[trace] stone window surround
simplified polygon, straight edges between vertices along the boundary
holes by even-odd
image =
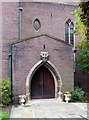
[[[71,32],[72,29],[74,32],[74,23],[70,20],[72,19],[68,19],[65,24],[65,41],[68,42],[68,43],[73,45],[74,43],[74,34],[72,33]],[[73,38],[71,38],[70,34],[72,34]],[[73,41],[73,43],[70,42]],[[67,37],[67,35],[68,35],[68,36]],[[72,39],[72,40],[71,41],[71,39]]]
[[[39,31],[40,27],[41,29],[41,24],[39,19],[37,18],[36,17],[33,23],[35,31]]]

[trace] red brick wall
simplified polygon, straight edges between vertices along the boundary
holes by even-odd
[[[13,42],[18,40],[18,3],[12,2],[2,2],[2,60],[3,58],[2,63],[2,75],[4,78],[8,78],[9,76],[9,59],[8,55],[10,51],[11,42],[12,44]]]
[[[60,4],[44,3],[23,3],[22,6],[23,9],[22,14],[22,38],[25,39],[30,37],[39,35],[44,33],[47,34],[51,34],[49,35],[54,36],[62,40],[65,40],[65,22],[70,18],[72,21],[73,23],[75,20],[75,16],[72,14],[70,13],[74,10],[78,8],[76,6],[64,5]],[[38,33],[34,30],[34,26],[33,23],[36,17],[37,18],[40,20],[41,24],[41,28]],[[52,13],[52,17],[51,15]]]
[[[20,92],[16,93],[15,91],[13,91],[17,94],[21,92],[25,93],[25,83],[26,77],[32,66],[40,59],[39,55],[43,44],[46,44],[46,48],[50,55],[50,61],[56,66],[60,73],[63,81],[63,91],[69,89],[71,90],[73,86],[70,85],[73,85],[73,55],[71,46],[66,45],[63,43],[56,41],[55,40],[45,36],[36,38],[30,40],[29,38],[40,35],[45,34],[55,37],[64,41],[65,39],[65,22],[70,18],[74,23],[75,19],[75,16],[70,13],[78,7],[74,6],[48,3],[27,3],[23,2],[22,5],[23,10],[22,11],[22,40],[29,39],[29,40],[16,44],[15,45],[20,49],[21,47],[21,51],[19,50],[17,54],[17,52],[13,53],[13,81],[14,89]],[[10,77],[9,76],[9,59],[8,55],[10,51],[11,44],[17,41],[18,41],[18,2],[3,2],[2,5],[2,18],[3,22],[2,35],[3,36],[2,40],[3,44],[2,48],[3,52],[2,59],[3,57],[3,61],[2,67],[3,65],[2,72],[4,78]],[[41,27],[39,31],[37,33],[34,29],[33,23],[36,17],[37,18],[39,19],[41,23]],[[17,84],[19,80],[20,84]],[[26,49],[26,45],[28,46]],[[19,90],[20,87],[20,91]]]
[[[84,94],[89,97],[89,86],[88,88],[89,82],[89,74],[85,74],[81,72],[79,68],[76,67],[75,78],[75,80],[74,85],[77,86],[81,87],[86,93]]]
[[[40,53],[42,50],[44,44],[46,47],[46,51],[49,52],[49,59],[56,67],[57,68],[62,79],[63,86],[62,89],[63,92],[67,90],[70,90],[70,92],[73,88],[74,81],[73,70],[73,54],[72,47],[61,42],[46,36],[42,36],[35,38],[26,40],[22,42],[14,44],[13,47],[12,51],[13,57],[12,56],[13,62],[13,91],[14,95],[18,95],[24,93],[25,93],[26,87],[26,79],[28,74],[31,69],[40,59]]]
[[[56,37],[60,39],[64,40],[65,36],[64,27],[65,29],[65,23],[67,19],[71,18],[72,21],[76,20],[75,19],[74,14],[73,16],[70,12],[76,9],[77,8],[76,6],[64,5],[60,4],[42,3],[27,3],[23,2],[22,5],[23,10],[22,13],[22,38],[23,40],[31,37],[43,34],[48,34],[54,37]],[[3,23],[2,34],[2,41],[3,45],[2,48],[3,56],[2,54],[3,59],[2,66],[3,66],[2,70],[2,74],[4,78],[10,77],[9,76],[9,60],[8,56],[10,49],[11,44],[16,41],[18,41],[18,2],[3,2],[2,5],[2,19]],[[40,20],[41,24],[41,28],[38,33],[35,31],[33,26],[33,22],[35,18],[38,18]],[[52,16],[51,18],[51,14],[52,12]]]

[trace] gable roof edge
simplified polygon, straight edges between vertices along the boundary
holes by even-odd
[[[67,42],[58,38],[48,34],[41,34],[41,35],[30,37],[26,39],[22,39],[21,41],[17,41],[11,44],[11,46],[15,44],[20,43],[24,41],[26,41],[40,37],[45,36],[55,40],[59,42],[63,43],[72,47],[74,46],[67,43]]]

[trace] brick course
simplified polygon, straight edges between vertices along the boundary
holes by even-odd
[[[63,85],[62,90],[63,91],[67,90],[67,89],[71,91],[73,88],[74,81],[73,66],[73,55],[72,46],[70,46],[61,41],[65,41],[65,22],[70,18],[74,23],[75,19],[75,16],[70,13],[74,10],[77,9],[77,6],[65,5],[61,4],[45,3],[33,3],[23,2],[22,5],[23,10],[22,11],[22,42],[18,42],[18,14],[18,2],[3,2],[2,5],[2,18],[3,22],[2,35],[2,55],[3,62],[2,64],[3,68],[2,69],[2,74],[4,78],[8,78],[9,76],[9,59],[8,55],[11,50],[11,46],[12,44],[13,58],[12,60],[13,64],[13,94],[17,96],[20,94],[25,93],[26,88],[25,83],[26,85],[26,77],[28,73],[35,63],[36,64],[40,59],[40,53],[43,48],[44,43],[46,45],[46,49],[49,53],[49,58],[52,63],[56,66],[62,78]],[[40,19],[41,26],[40,30],[37,32],[35,31],[33,23],[36,18]],[[33,37],[32,39],[30,38]]]
[[[73,54],[72,47],[68,45],[65,45],[67,44],[60,41],[58,41],[47,36],[43,35],[44,36],[35,37],[37,38],[30,39],[17,43],[13,45],[12,50],[13,71],[13,86],[14,90],[13,91],[14,95],[18,95],[26,92],[26,79],[29,72],[34,65],[39,61],[40,61],[40,54],[42,50],[44,44],[46,47],[45,51],[49,52],[49,59],[55,66],[57,68],[62,79],[63,86],[62,90],[63,92],[67,90],[72,91],[73,89],[74,78],[73,73]]]

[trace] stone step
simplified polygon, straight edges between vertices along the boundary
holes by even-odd
[[[60,102],[61,103],[65,103],[63,101],[56,99],[34,99],[32,100],[26,101],[28,102],[24,105],[26,105],[39,104],[45,104],[43,103],[47,104],[58,103]]]

